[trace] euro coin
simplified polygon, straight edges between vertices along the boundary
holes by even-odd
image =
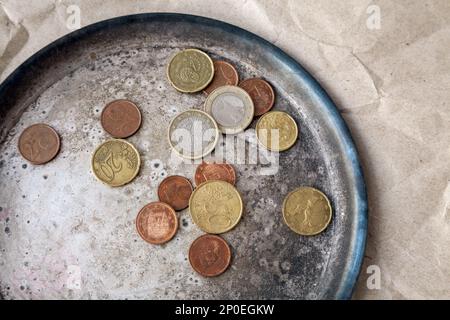
[[[226,85],[218,88],[209,94],[205,102],[204,110],[214,118],[218,125],[220,131],[225,134],[236,134],[241,132],[251,124],[254,114],[254,105],[251,97],[245,90],[237,86]]]
[[[107,104],[103,110],[101,116],[101,124],[105,131],[115,138],[126,138],[137,132],[141,124],[141,114],[139,108],[132,102],[128,100],[120,99],[119,100],[115,100]]]
[[[168,129],[168,136],[169,144],[176,153],[182,157],[189,159],[198,159],[204,157],[213,151],[218,142],[219,136],[219,132],[218,127],[214,119],[209,115],[201,110],[191,109],[178,114],[170,123]]]
[[[209,85],[204,90],[205,94],[209,94],[213,91],[219,87],[227,85],[237,85],[239,81],[239,77],[237,72],[233,65],[225,61],[214,61],[214,75],[213,79]]]
[[[273,89],[271,85],[266,81],[262,79],[258,78],[253,78],[242,81],[239,85],[239,87],[243,88],[251,97],[253,101],[255,109],[255,116],[259,116],[269,111],[273,107],[275,99],[275,94]]]
[[[122,139],[111,139],[101,144],[94,152],[91,163],[94,175],[101,181],[106,184],[115,187],[127,184],[133,180],[138,174],[140,166],[140,157],[138,152],[132,144]]]
[[[298,137],[298,128],[296,122],[290,115],[285,112],[279,111],[272,111],[261,116],[256,125],[256,134],[259,142],[266,148],[271,151],[283,151],[288,149],[294,145]]]
[[[235,187],[226,181],[211,180],[203,183],[195,189],[190,198],[189,205],[191,217],[196,225],[205,232],[213,234],[219,234],[229,231],[237,225],[241,218],[243,210],[243,204],[241,196]]]
[[[158,189],[158,196],[160,201],[164,202],[168,204],[177,211],[185,209],[188,205],[190,196],[193,190],[192,186],[190,182],[187,178],[180,176],[174,175],[166,178],[159,184]]]
[[[309,187],[300,187],[288,194],[283,203],[282,211],[284,220],[290,229],[301,235],[310,236],[318,234],[325,230],[331,221],[332,213],[331,205],[325,194],[315,188]]]
[[[167,70],[167,77],[176,90],[187,93],[191,93],[200,91],[207,87],[212,80],[214,75],[214,69],[213,62],[207,54],[197,49],[186,49],[174,55],[168,65]]]

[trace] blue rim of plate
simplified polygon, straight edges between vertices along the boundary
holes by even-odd
[[[8,88],[14,85],[21,77],[26,70],[41,58],[56,48],[61,47],[68,43],[76,41],[85,35],[111,26],[125,24],[133,22],[157,20],[161,21],[168,20],[174,20],[215,27],[238,35],[251,41],[256,42],[270,52],[278,59],[288,66],[292,71],[307,87],[310,93],[325,109],[329,116],[331,121],[338,133],[340,141],[344,147],[347,156],[351,163],[354,177],[354,191],[356,198],[357,215],[353,230],[355,234],[352,238],[349,261],[335,296],[336,299],[350,299],[352,295],[355,284],[360,272],[365,250],[368,220],[367,213],[368,206],[366,188],[358,154],[349,130],[334,103],[318,82],[296,61],[282,50],[268,41],[255,34],[234,25],[218,20],[194,15],[174,13],[143,13],[116,17],[95,23],[74,31],[58,39],[41,49],[30,57],[12,72],[3,82],[0,86],[0,97],[2,97]]]

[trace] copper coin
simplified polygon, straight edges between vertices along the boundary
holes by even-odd
[[[20,136],[18,145],[19,151],[24,158],[33,164],[40,165],[48,162],[54,158],[58,153],[60,149],[60,139],[58,133],[51,127],[45,124],[34,124],[23,131]]]
[[[105,106],[101,114],[101,123],[104,129],[115,138],[126,138],[137,132],[141,124],[141,114],[139,109],[132,101],[120,99],[122,100],[116,100],[109,103]]]
[[[192,186],[190,182],[187,178],[180,176],[173,175],[166,178],[159,184],[158,190],[158,194],[159,200],[168,204],[177,211],[182,210],[188,207],[189,203],[189,199],[193,190]]]
[[[162,244],[171,240],[176,233],[178,228],[178,220],[175,211],[168,204],[161,202],[152,202],[143,207],[139,212],[136,219],[136,225],[139,235],[146,241],[152,244]]]
[[[196,239],[191,245],[189,251],[189,260],[191,265],[194,270],[203,276],[208,277],[213,277],[222,274],[229,267],[231,260],[231,251],[229,246],[225,240],[216,235],[205,234]]]
[[[236,174],[234,168],[230,164],[224,163],[216,164],[218,163],[210,163],[202,162],[197,168],[195,174],[195,183],[197,186],[204,182],[208,180],[220,180],[228,182],[233,185],[235,185],[236,179]]]
[[[229,63],[225,61],[214,61],[213,66],[214,64],[214,76],[210,84],[204,90],[205,93],[209,94],[217,88],[222,86],[229,85],[237,85],[239,80],[238,74],[235,68]]]
[[[262,79],[258,78],[250,78],[252,79],[247,79],[241,82],[239,86],[247,92],[251,97],[253,101],[255,110],[254,115],[259,116],[267,112],[273,107],[275,98],[275,94],[273,89],[271,85],[266,81]]]

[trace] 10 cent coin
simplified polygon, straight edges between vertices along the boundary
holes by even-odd
[[[188,93],[197,92],[202,90],[207,87],[212,80],[214,75],[214,69],[213,62],[207,54],[197,49],[186,49],[180,52],[179,52],[173,56],[167,67],[167,76],[170,82],[178,91]]]
[[[283,203],[282,211],[284,220],[291,230],[299,234],[308,236],[315,235],[325,230],[331,220],[332,214],[331,204],[325,194],[315,188],[307,187],[300,187],[288,194]]]
[[[263,115],[258,121],[256,125],[256,134],[259,142],[266,148],[271,151],[283,151],[288,149],[294,145],[298,137],[298,128],[296,122],[290,115],[285,112],[279,111],[272,111]]]

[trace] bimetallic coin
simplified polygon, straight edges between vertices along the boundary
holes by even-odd
[[[225,181],[235,186],[236,178],[236,174],[234,168],[230,164],[224,163],[210,163],[202,162],[197,168],[195,174],[195,182],[197,186],[206,181],[211,180],[220,180]]]
[[[94,152],[91,163],[94,175],[101,181],[113,187],[124,185],[132,181],[138,174],[140,166],[140,157],[138,152],[132,144],[122,139],[111,139],[101,144]]]
[[[309,236],[315,235],[325,230],[331,221],[332,213],[332,209],[328,198],[320,191],[314,188],[308,187],[300,187],[288,194],[283,203],[282,213],[285,223],[295,232],[302,235]]]
[[[205,111],[212,116],[217,123],[220,131],[226,134],[236,134],[243,131],[250,124],[253,119],[254,113],[254,107],[253,102],[249,94],[240,87],[227,85],[218,88],[209,94],[205,102]]]
[[[216,180],[211,180],[203,183],[195,189],[190,198],[189,204],[191,216],[194,222],[199,228],[208,233],[215,234],[223,233],[229,231],[237,225],[241,218],[243,210],[243,204],[241,196],[234,186],[227,182]]]
[[[191,245],[189,251],[189,261],[193,269],[202,276],[209,277],[217,276],[226,271],[230,264],[231,260],[231,249],[225,240],[218,236],[214,235],[203,235],[196,239]]]
[[[258,78],[253,78],[242,81],[239,85],[239,87],[243,88],[251,97],[253,101],[255,109],[255,116],[259,116],[269,111],[273,107],[275,98],[275,94],[273,89],[271,85],[266,81],[262,79]]]
[[[180,176],[169,176],[162,181],[159,185],[158,190],[158,194],[159,200],[168,204],[177,211],[182,210],[188,207],[189,203],[189,199],[192,193],[193,188],[190,182],[187,178]]]
[[[136,227],[139,234],[144,240],[152,244],[162,244],[167,242],[173,238],[177,231],[178,227],[178,220],[174,210],[168,204],[161,202],[152,202],[143,207],[139,212],[136,219]]]
[[[209,85],[204,89],[204,93],[209,94],[213,91],[219,87],[227,85],[232,85],[236,86],[238,84],[239,80],[238,72],[236,70],[233,65],[225,61],[214,61],[214,75],[213,79]]]
[[[197,49],[186,49],[173,56],[167,67],[167,76],[171,84],[179,91],[189,93],[200,91],[207,87],[212,80],[214,75],[214,69],[213,62],[207,54]]]
[[[60,139],[58,133],[51,127],[45,124],[34,124],[23,131],[19,138],[18,147],[19,151],[24,158],[33,164],[40,165],[48,162],[54,158],[58,153],[60,149]]]
[[[170,123],[168,129],[168,137],[170,145],[176,153],[185,158],[190,159],[198,159],[203,157],[212,152],[218,143],[219,135],[218,127],[214,119],[206,113],[200,110],[195,109],[191,109],[178,114]]]
[[[115,138],[126,138],[136,133],[139,128],[141,124],[141,115],[140,111],[136,105],[132,101],[122,99],[113,101],[107,104],[103,110],[101,116],[101,122],[103,129],[110,134]]]
[[[266,148],[271,151],[283,151],[288,149],[294,145],[298,137],[298,128],[296,122],[290,115],[285,112],[279,111],[272,111],[263,115],[258,121],[256,125],[256,134],[259,142]]]

